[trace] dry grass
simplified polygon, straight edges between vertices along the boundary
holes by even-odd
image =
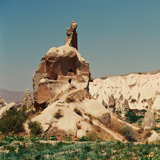
[[[123,124],[117,121],[117,118],[112,118],[110,122],[111,123],[107,125],[108,128],[115,132],[119,133],[122,128]]]

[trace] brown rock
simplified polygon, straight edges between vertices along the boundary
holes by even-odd
[[[102,114],[102,115],[99,119],[99,120],[102,124],[107,125],[111,123],[111,117],[110,113],[106,113]]]
[[[68,44],[69,38],[66,43],[66,45],[56,48],[54,47],[49,50],[43,57],[40,64],[35,73],[33,77],[34,99],[34,104],[36,108],[36,109],[45,108],[51,100],[53,101],[54,97],[55,99],[58,94],[67,90],[72,87],[73,88],[84,89],[88,89],[88,86],[90,78],[89,64],[81,55],[77,50],[77,49],[70,46]],[[70,28],[75,28],[73,24],[72,23]]]
[[[77,23],[73,21],[71,24],[70,28],[67,28],[67,32],[66,33],[67,36],[65,42],[65,46],[66,44],[75,48],[78,50],[77,36],[77,32],[76,29],[78,25]]]
[[[145,114],[142,124],[142,126],[144,129],[145,130],[151,130],[156,128],[156,125],[154,113],[150,110],[148,108],[148,110]]]

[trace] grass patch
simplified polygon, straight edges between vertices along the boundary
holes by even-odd
[[[147,144],[149,143],[141,144],[128,143],[114,142],[92,142],[88,141],[84,142],[74,142],[76,143],[70,142],[65,143],[63,142],[59,142],[54,144],[44,143],[40,143],[40,141],[31,141],[29,137],[28,137],[21,141],[22,142],[14,143],[18,141],[17,140],[13,141],[10,143],[6,143],[6,139],[1,141],[2,147],[1,145],[0,159],[41,159],[45,160],[50,159],[77,159],[81,160],[88,159],[137,159],[159,159],[160,155],[160,143],[156,144]]]

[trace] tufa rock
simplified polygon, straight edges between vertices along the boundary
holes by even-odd
[[[8,104],[2,99],[2,98],[1,96],[0,99],[0,109],[5,106]]]
[[[16,103],[12,102],[8,104],[7,105],[0,109],[0,120],[6,112],[12,108],[17,108],[17,107]]]
[[[68,45],[73,47],[77,49],[78,50],[77,36],[77,32],[76,29],[78,25],[77,23],[73,21],[71,24],[70,28],[67,28],[66,36],[67,35],[65,42],[65,45]]]
[[[25,106],[27,110],[28,109],[31,108],[33,104],[33,100],[30,92],[27,88],[24,94],[21,106]]]
[[[137,73],[132,73],[127,75],[121,76],[110,76],[101,78],[97,78],[92,81],[94,82],[90,82],[89,86],[89,90],[91,94],[95,99],[101,103],[105,102],[105,106],[115,105],[116,110],[119,110],[123,112],[123,110],[128,109],[146,110],[150,109],[154,111],[159,110],[160,110],[160,71],[156,72],[151,72],[139,74]],[[114,95],[113,99],[112,95]]]
[[[151,130],[156,128],[156,124],[154,114],[151,110],[148,109],[148,110],[145,114],[142,124],[142,126],[144,129],[145,130]]]
[[[54,47],[50,49],[49,50],[42,58],[41,62],[35,73],[33,77],[34,99],[34,105],[36,109],[43,109],[52,101],[56,98],[56,96],[62,92],[69,90],[69,88],[88,89],[90,78],[89,64],[81,55],[77,50],[76,48],[77,47],[73,48],[75,45],[73,45],[72,40],[76,31],[77,30],[75,30],[77,26],[75,22],[73,23],[72,21],[70,29],[69,28],[67,32],[71,32],[71,37],[66,38],[66,45],[56,48]],[[73,47],[71,47],[71,43],[72,45]]]
[[[160,141],[160,137],[157,132],[153,131],[152,134],[148,139],[148,143],[154,143]]]
[[[99,119],[99,120],[102,124],[107,125],[111,123],[111,117],[110,113],[106,113],[102,114],[102,115]]]

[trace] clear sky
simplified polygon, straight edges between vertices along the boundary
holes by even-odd
[[[137,72],[154,71],[160,69],[160,0],[0,0],[0,88],[18,91],[23,91],[27,88],[32,89],[32,75],[38,66],[43,55],[53,46],[57,47],[64,44],[66,30],[70,25],[71,21],[76,21],[78,24],[78,44],[79,50],[82,55],[90,64],[90,70],[93,77],[98,77],[110,75],[118,75],[127,74],[131,72]]]

